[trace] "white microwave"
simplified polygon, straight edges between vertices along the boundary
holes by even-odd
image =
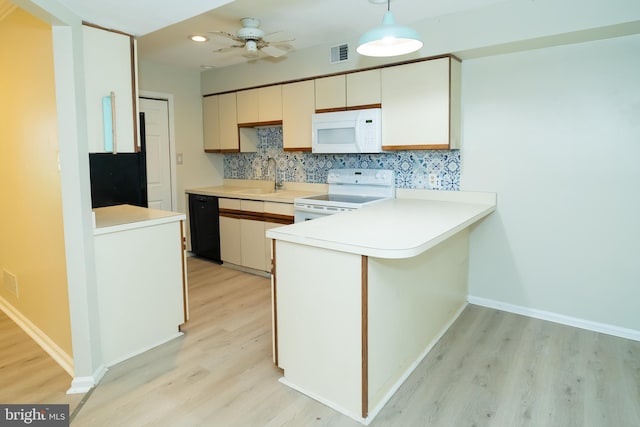
[[[381,134],[381,108],[376,108],[369,109],[351,110],[334,112],[316,113],[312,115],[312,153],[382,153]]]

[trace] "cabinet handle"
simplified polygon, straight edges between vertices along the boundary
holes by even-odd
[[[117,146],[116,123],[116,115],[115,96],[115,92],[111,90],[110,95],[111,99],[112,129],[113,152],[113,154],[117,154]]]

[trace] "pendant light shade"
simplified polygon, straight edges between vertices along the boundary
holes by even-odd
[[[363,35],[360,39],[356,50],[360,54],[365,56],[384,57],[403,55],[419,50],[423,45],[419,34],[413,29],[395,24],[395,19],[389,9],[384,15],[382,25],[374,28]]]

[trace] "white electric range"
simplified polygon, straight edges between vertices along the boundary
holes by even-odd
[[[333,169],[328,172],[328,194],[298,198],[294,200],[295,215],[294,219],[296,223],[314,219],[333,214],[355,210],[376,202],[395,197],[395,171],[383,169]]]

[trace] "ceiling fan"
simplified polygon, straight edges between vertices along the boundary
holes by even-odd
[[[228,32],[218,31],[210,32],[210,34],[221,36],[233,41],[237,44],[217,49],[212,52],[226,52],[237,49],[245,49],[243,56],[249,58],[258,58],[262,54],[273,57],[280,57],[286,54],[289,47],[286,43],[295,40],[287,34],[283,32],[277,32],[265,35],[264,31],[259,28],[260,20],[253,18],[243,18],[241,21],[243,27],[238,30],[235,35]]]

